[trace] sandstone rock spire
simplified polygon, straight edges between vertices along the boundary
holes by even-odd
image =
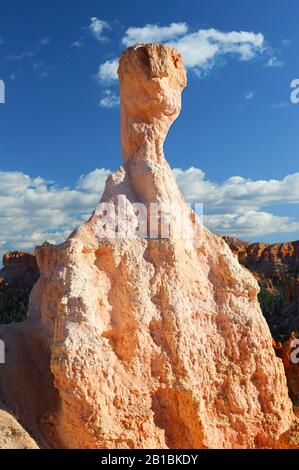
[[[118,71],[120,86],[121,132],[122,149],[125,160],[129,159],[138,154],[143,158],[146,152],[155,153],[157,160],[163,153],[163,144],[170,126],[180,113],[181,107],[181,93],[186,84],[186,73],[181,56],[178,52],[168,46],[157,44],[150,44],[144,45],[140,44],[132,48],[127,49],[122,55]]]
[[[242,267],[225,242],[196,223],[201,232],[201,244],[190,249],[185,240],[171,234],[166,238],[99,236],[98,225],[103,214],[97,209],[90,219],[78,229],[61,245],[43,244],[36,252],[41,276],[32,293],[30,301],[29,322],[37,328],[49,352],[50,366],[59,395],[58,407],[51,420],[55,434],[55,443],[65,447],[152,448],[227,448],[276,446],[279,438],[291,425],[292,411],[281,361],[275,357],[270,333],[257,301],[258,285],[250,273]],[[134,203],[161,203],[164,208],[173,202],[176,212],[182,211],[186,225],[190,217],[173,175],[163,155],[163,143],[170,125],[179,114],[181,103],[181,92],[187,82],[181,57],[176,50],[163,44],[135,45],[125,51],[120,60],[119,73],[121,96],[121,134],[124,163],[107,181],[101,203],[115,202],[120,195],[129,210]],[[174,221],[174,213],[170,210],[169,220]]]

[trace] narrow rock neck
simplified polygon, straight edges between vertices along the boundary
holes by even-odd
[[[153,124],[134,119],[134,117],[128,115],[126,110],[121,110],[121,143],[123,156],[125,161],[137,159],[151,159],[154,161],[159,161],[164,155],[163,147],[168,129],[165,129],[165,123],[161,122],[157,122]]]

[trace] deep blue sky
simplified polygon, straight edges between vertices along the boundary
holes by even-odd
[[[0,0],[0,33],[3,43],[0,47],[0,78],[6,82],[6,104],[0,107],[0,171],[19,171],[34,177],[41,176],[60,185],[73,185],[81,174],[86,174],[97,168],[116,168],[121,162],[119,135],[119,108],[103,109],[98,104],[104,88],[93,79],[100,64],[119,55],[123,47],[119,41],[129,26],[143,26],[147,23],[165,25],[175,22],[186,22],[192,30],[212,28],[222,31],[251,31],[263,34],[273,53],[284,64],[278,67],[266,67],[261,58],[246,62],[225,58],[200,80],[194,73],[189,73],[189,84],[183,95],[183,109],[180,117],[172,127],[165,147],[166,155],[171,166],[185,168],[194,166],[202,169],[209,180],[219,183],[236,174],[252,180],[278,178],[298,172],[298,120],[299,106],[289,105],[290,81],[299,76],[299,2],[295,0],[230,0],[142,1],[52,0]],[[106,34],[110,41],[98,42],[87,32],[91,17],[97,17],[109,23],[111,28]],[[275,207],[275,214],[296,217],[298,205]],[[71,43],[82,38],[82,48],[70,47]],[[245,91],[254,91],[254,97],[248,101],[244,98]],[[117,94],[117,82],[107,87]],[[50,37],[49,44],[41,45],[41,38]],[[32,57],[15,58],[30,53]],[[292,239],[296,234],[282,236]]]

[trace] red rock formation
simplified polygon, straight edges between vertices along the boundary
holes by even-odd
[[[264,313],[273,335],[277,340],[286,341],[294,329],[299,333],[299,241],[284,243],[267,244],[263,243],[252,243],[246,242],[230,237],[224,237],[234,254],[236,254],[240,262],[251,271],[258,281],[261,287],[264,297],[269,297],[271,305],[271,297],[280,297],[282,301],[278,303],[276,307],[274,305]],[[263,297],[260,298],[263,306]]]
[[[291,363],[290,356],[291,352],[292,332],[296,330],[299,337],[299,278],[298,274],[299,270],[299,241],[279,244],[251,243],[241,241],[231,237],[224,237],[233,252],[237,255],[240,262],[250,269],[260,284],[262,291],[261,302],[268,324],[273,335],[277,340],[274,344],[277,355],[282,358],[285,369],[290,396],[297,407],[299,403],[299,363]],[[277,303],[275,299],[278,295],[281,300]],[[276,346],[282,342],[282,347]]]
[[[230,247],[233,252],[237,255],[240,262],[250,269],[258,268],[261,275],[263,275],[268,278],[283,279],[287,268],[292,273],[299,272],[299,241],[283,243],[268,244],[259,242],[255,243],[244,242],[233,237],[223,237]]]
[[[37,280],[39,276],[39,271],[36,260],[36,257],[34,253],[30,253],[15,251],[4,254],[3,259],[3,269],[0,270],[0,277],[5,280],[8,284],[21,287],[25,289],[28,287],[31,289]]]
[[[34,253],[23,252],[17,251],[12,251],[14,252],[9,252],[3,255],[3,266],[7,269],[15,269],[13,270],[22,269],[38,269],[37,267],[36,258]]]

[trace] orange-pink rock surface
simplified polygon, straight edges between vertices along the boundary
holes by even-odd
[[[196,218],[200,242],[193,245],[171,231],[168,238],[99,236],[98,225],[103,214],[97,211],[60,246],[44,244],[35,251],[41,275],[31,295],[28,321],[38,327],[50,353],[50,366],[59,395],[59,405],[51,419],[57,442],[63,447],[152,448],[232,448],[275,447],[281,434],[289,429],[292,418],[292,410],[281,360],[276,358],[269,329],[263,317],[257,300],[258,286],[252,275],[242,267],[225,242],[202,227]],[[171,205],[167,220],[172,226],[177,213],[181,213],[186,226],[190,223],[190,216],[171,170],[164,157],[163,144],[169,127],[179,114],[181,106],[181,93],[186,84],[185,68],[178,52],[166,45],[135,45],[123,52],[119,67],[121,115],[121,134],[124,162],[116,172],[108,178],[101,202],[115,202],[120,195],[134,218],[133,202],[160,203],[165,209]]]

